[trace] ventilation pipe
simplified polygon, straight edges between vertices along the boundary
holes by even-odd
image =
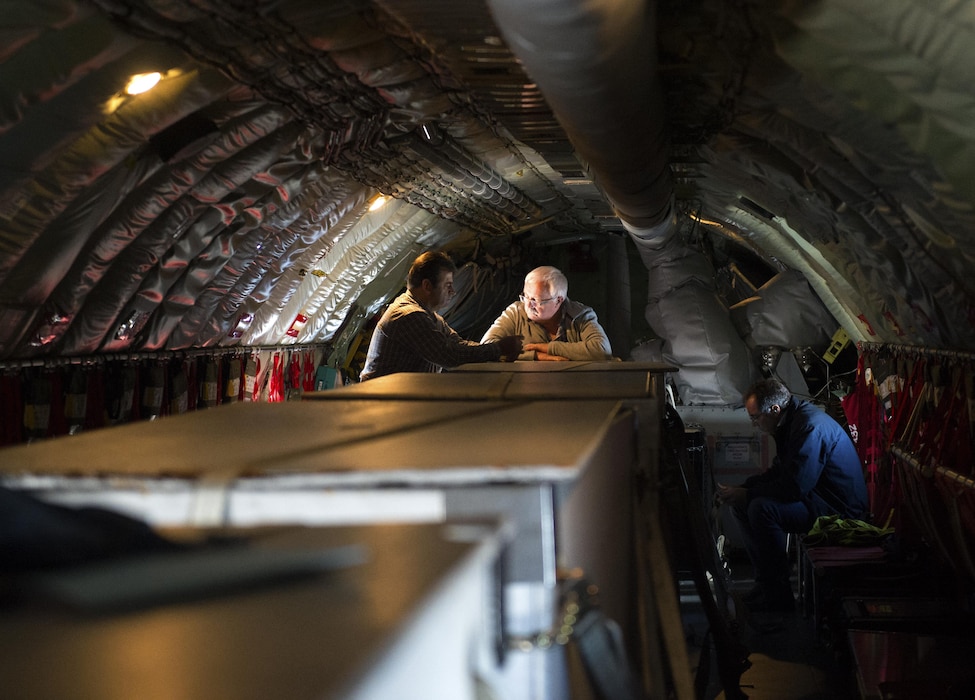
[[[663,98],[657,69],[656,30],[652,5],[640,0],[489,0],[489,6],[507,43],[539,87],[597,185],[608,198],[639,251],[651,279],[646,314],[649,324],[663,340],[662,358],[682,368],[675,378],[683,403],[737,404],[751,377],[748,349],[735,331],[727,310],[715,294],[713,272],[704,256],[686,247],[678,236],[672,204],[673,185],[669,166]]]

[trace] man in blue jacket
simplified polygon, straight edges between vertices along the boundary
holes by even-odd
[[[796,398],[782,382],[774,379],[758,381],[744,394],[744,404],[752,424],[775,438],[776,454],[771,467],[764,473],[750,477],[740,487],[720,486],[717,495],[719,501],[729,503],[739,523],[746,550],[755,568],[757,587],[745,599],[754,610],[783,611],[794,609],[786,544],[787,532],[807,533],[819,515],[835,515],[862,520],[868,511],[868,499],[862,464],[848,432],[830,416],[809,401]]]

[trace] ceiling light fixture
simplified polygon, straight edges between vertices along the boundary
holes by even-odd
[[[138,74],[131,76],[125,88],[126,95],[135,95],[143,93],[149,90],[159,83],[163,75],[159,72],[152,72],[150,73]]]
[[[425,123],[420,126],[419,130],[422,138],[426,142],[435,146],[439,146],[443,143],[444,139],[443,135],[435,125]]]

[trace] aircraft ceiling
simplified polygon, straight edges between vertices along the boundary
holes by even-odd
[[[423,249],[445,247],[467,265],[459,274],[471,314],[457,304],[455,326],[489,320],[517,293],[521,277],[509,274],[525,251],[577,241],[609,241],[608,250],[642,261],[648,282],[646,319],[661,340],[663,356],[688,369],[691,401],[725,401],[739,391],[753,347],[798,342],[788,324],[811,300],[854,340],[975,350],[975,36],[975,1],[883,0],[638,2],[626,0],[416,0],[373,2],[326,0],[15,0],[3,4],[0,50],[0,361],[210,347],[349,341],[401,287],[408,263]],[[159,84],[140,95],[125,94],[130,75],[160,72]],[[756,305],[768,280],[789,279]],[[379,193],[391,198],[383,207],[369,210]]]

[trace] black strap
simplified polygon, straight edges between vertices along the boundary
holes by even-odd
[[[608,618],[598,608],[590,608],[584,612],[575,627],[571,642],[576,646],[592,688],[600,700],[645,700],[627,657],[621,631],[616,622]]]

